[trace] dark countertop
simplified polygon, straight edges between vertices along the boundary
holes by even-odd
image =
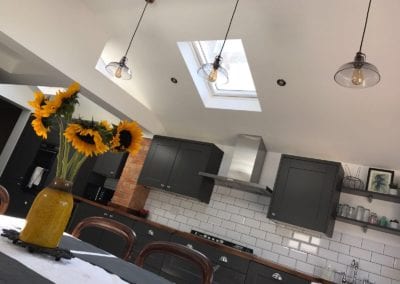
[[[98,203],[78,196],[74,196],[74,200],[82,202],[108,210],[133,219],[139,222],[142,222],[163,230],[185,238],[191,240],[198,242],[203,243],[216,248],[221,251],[235,255],[261,264],[299,277],[307,280],[327,284],[333,284],[333,283],[323,279],[314,277],[304,273],[294,270],[290,268],[262,258],[249,253],[243,252],[223,245],[218,243],[214,242],[201,238],[189,233],[180,231],[158,223],[139,217],[129,213],[130,209],[122,207],[107,206]]]

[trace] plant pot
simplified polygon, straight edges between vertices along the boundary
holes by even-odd
[[[72,182],[61,179],[55,178],[50,185],[42,190],[36,197],[28,213],[25,226],[21,232],[19,237],[21,241],[38,246],[49,248],[55,248],[58,246],[71,214],[73,206],[73,197],[71,193],[72,189]]]

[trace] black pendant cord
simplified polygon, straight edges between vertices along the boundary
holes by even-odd
[[[218,57],[221,57],[222,52],[229,33],[232,22],[238,5],[239,1],[240,0],[237,0],[231,17],[227,31],[224,39],[223,44],[219,53]]]
[[[361,41],[359,51],[361,53],[363,43],[366,30],[369,14],[371,4],[372,0],[369,0],[369,4],[368,6],[367,13],[365,21],[364,28]]]
[[[139,27],[142,20],[144,14],[149,3],[147,0],[146,1],[146,3],[143,10],[136,27],[134,32],[132,36],[127,49],[125,53],[124,57],[126,57],[128,52],[130,48],[137,31]]]

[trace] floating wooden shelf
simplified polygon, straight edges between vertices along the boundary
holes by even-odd
[[[353,219],[348,218],[339,216],[336,216],[336,220],[339,221],[362,227],[364,232],[366,232],[368,228],[369,229],[375,230],[391,234],[398,235],[400,236],[400,229],[394,229],[389,227],[385,227],[375,224],[371,224],[366,222],[360,221]]]
[[[375,192],[363,190],[362,190],[343,187],[342,188],[341,192],[346,193],[360,196],[364,196],[368,198],[369,202],[372,202],[373,199],[377,199],[396,203],[400,203],[400,196],[398,195],[393,195]]]

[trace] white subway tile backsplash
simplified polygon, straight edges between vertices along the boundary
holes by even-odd
[[[281,245],[275,244],[273,244],[272,249],[272,251],[279,254],[279,255],[283,255],[287,256],[289,253],[289,248]]]
[[[363,239],[362,242],[362,248],[365,249],[376,252],[381,253],[383,253],[384,249],[384,244],[369,240],[365,239]]]
[[[262,255],[262,257],[271,261],[276,262],[278,261],[279,255],[268,250],[263,250],[261,257]]]
[[[381,265],[370,262],[371,261],[360,260],[359,264],[359,268],[366,271],[377,274],[381,274]]]
[[[360,249],[355,247],[351,247],[350,252],[350,256],[356,257],[361,259],[368,260],[368,261],[371,260],[371,255],[372,255],[371,251],[363,250],[365,249]]]
[[[372,283],[379,284],[391,284],[391,279],[374,274],[370,273],[369,275],[369,279]]]
[[[290,257],[291,257],[298,260],[305,261],[307,260],[307,253],[305,253],[295,249],[290,249],[289,256]]]
[[[338,242],[330,241],[330,245],[329,248],[330,250],[346,254],[349,254],[350,250],[350,246],[345,244],[339,243]]]
[[[253,228],[259,228],[260,226],[260,221],[255,220],[250,218],[246,218],[245,222],[243,223],[246,225]]]
[[[265,231],[253,228],[252,228],[250,232],[250,235],[259,239],[264,239],[266,237],[266,233]]]
[[[281,255],[280,255],[278,259],[278,263],[281,264],[285,266],[291,267],[295,267],[296,260],[292,258]]]
[[[319,249],[315,246],[303,243],[301,243],[300,246],[300,250],[306,252],[313,254],[317,254],[318,250]]]
[[[221,210],[217,212],[217,217],[218,217],[225,220],[230,220],[230,219],[232,215],[232,214],[225,211],[221,211]]]
[[[313,264],[313,265],[321,267],[325,267],[327,262],[327,260],[323,258],[310,254],[309,254],[307,259],[307,263]]]
[[[393,267],[394,265],[395,260],[393,257],[387,256],[373,252],[372,255],[371,261],[375,263],[381,264],[389,267]],[[396,269],[399,269],[400,267],[399,268]]]
[[[351,245],[352,246],[361,247],[362,239],[362,238],[349,235],[345,234],[342,234],[342,237],[341,242],[345,244]]]
[[[297,261],[296,264],[296,269],[302,272],[312,275],[314,271],[314,266],[301,261]]]
[[[385,255],[391,256],[393,257],[400,258],[400,247],[395,247],[387,245],[385,245],[384,252]]]
[[[353,236],[349,230],[345,234],[335,230],[331,239],[322,234],[288,225],[277,223],[267,218],[269,198],[245,193],[240,191],[219,186],[215,188],[209,204],[205,204],[192,199],[161,191],[151,191],[145,207],[150,210],[149,220],[187,232],[193,229],[207,233],[254,249],[254,254],[269,260],[309,274],[319,275],[323,273],[325,266],[329,265],[333,269],[337,271],[346,271],[353,258],[360,263],[359,275],[381,284],[399,284],[400,262],[400,245],[395,247],[386,244],[378,239],[370,240],[365,237]]]
[[[240,233],[249,235],[250,234],[250,230],[251,228],[247,226],[239,224],[238,225],[237,223],[236,228],[235,230]]]
[[[318,256],[328,259],[328,260],[337,261],[338,257],[338,253],[336,252],[331,251],[323,248],[319,248],[318,252]]]
[[[265,250],[271,250],[272,248],[272,243],[264,240],[258,239],[256,241],[256,246],[261,248]]]
[[[266,239],[266,240],[270,241],[274,243],[281,244],[282,242],[282,237],[272,233],[267,232]]]
[[[244,208],[240,208],[239,213],[241,215],[246,216],[244,217],[254,218],[254,211]]]
[[[309,242],[310,240],[310,236],[308,235],[296,232],[294,232],[293,237],[295,239],[305,242]]]
[[[400,280],[400,271],[396,269],[391,268],[384,266],[382,266],[381,275],[395,280]]]

